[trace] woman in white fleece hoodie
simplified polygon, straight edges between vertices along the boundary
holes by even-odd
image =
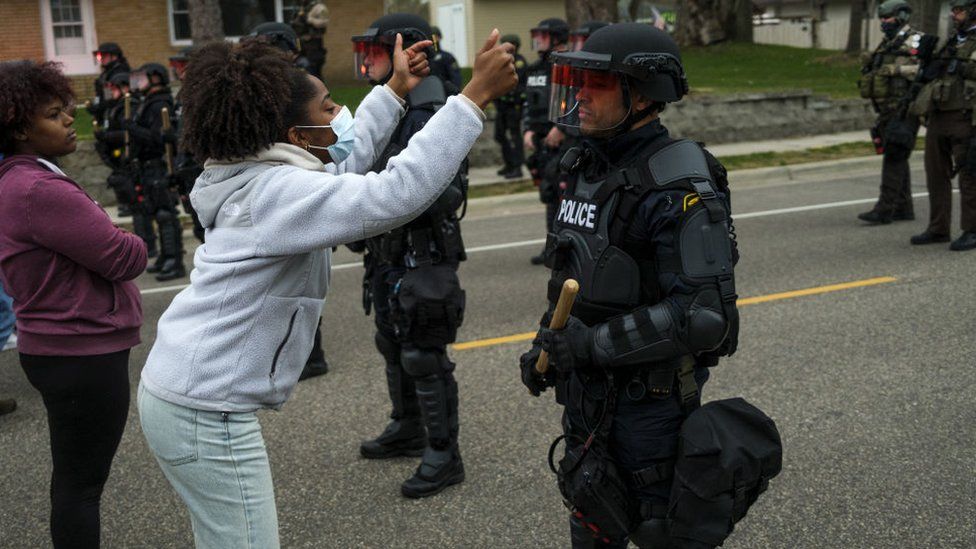
[[[365,173],[385,146],[404,111],[403,98],[429,70],[421,42],[404,52],[398,39],[394,76],[386,86],[375,88],[359,106],[354,125],[319,80],[291,67],[278,51],[261,43],[208,45],[192,55],[183,86],[185,145],[195,157],[208,159],[190,197],[206,230],[206,243],[196,251],[190,286],[177,295],[159,321],[156,340],[143,371],[138,396],[141,423],[148,443],[168,480],[189,508],[197,547],[278,547],[278,525],[268,457],[255,410],[281,407],[293,390],[309,352],[328,285],[331,247],[390,230],[422,213],[447,186],[482,130],[485,105],[516,86],[511,44],[497,45],[497,29],[476,58],[473,78],[459,96],[452,97],[382,173]],[[437,148],[437,156],[423,153]]]

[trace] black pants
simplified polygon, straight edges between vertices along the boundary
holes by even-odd
[[[509,168],[521,167],[524,161],[524,154],[521,127],[521,105],[496,102],[497,114],[495,122],[494,140],[500,145],[505,166]]]
[[[880,192],[879,199],[874,209],[885,214],[898,214],[907,215],[914,214],[909,159],[906,155],[894,155],[886,153],[883,158]],[[888,121],[894,115],[886,113],[881,116],[879,124],[882,128],[886,127]],[[909,122],[917,135],[918,129],[918,120],[913,117]]]
[[[130,397],[128,370],[129,349],[115,353],[80,357],[20,355],[21,364],[31,384],[41,393],[47,411],[53,467],[50,489],[51,501],[50,525],[54,548],[98,548],[100,541],[100,498],[126,424]]]

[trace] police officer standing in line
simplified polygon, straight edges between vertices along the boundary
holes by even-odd
[[[305,61],[296,64],[311,74],[321,79],[323,68],[326,62],[327,52],[323,42],[329,21],[329,11],[324,1],[314,0],[306,3],[296,14],[290,25],[300,41],[297,46],[304,55]]]
[[[551,18],[542,21],[531,31],[533,46],[540,58],[530,65],[526,72],[526,82],[523,130],[523,143],[526,150],[532,151],[525,162],[540,193],[540,201],[546,204],[546,229],[551,232],[553,219],[559,199],[559,188],[558,151],[566,134],[548,120],[548,112],[550,97],[551,53],[567,51],[568,46],[569,26],[563,19]],[[545,259],[542,253],[531,258],[531,264],[541,265]]]
[[[457,275],[458,263],[466,258],[456,213],[466,199],[466,169],[464,165],[452,183],[424,214],[402,227],[366,241],[364,304],[366,310],[375,309],[375,343],[385,361],[389,395],[392,405],[391,421],[377,438],[362,442],[359,453],[367,459],[384,459],[399,456],[423,456],[414,474],[401,485],[401,493],[408,498],[428,497],[464,480],[465,473],[459,449],[458,387],[453,374],[455,364],[448,359],[446,346],[455,341],[457,330],[463,320],[464,296]],[[423,19],[413,14],[389,14],[374,21],[363,35],[353,37],[358,74],[374,85],[384,85],[392,75],[392,50],[398,33],[402,35],[404,48],[430,39],[431,29]],[[409,141],[445,102],[453,86],[431,73],[406,97],[407,110],[372,171],[383,170],[388,160],[404,149]]]
[[[870,211],[859,214],[857,218],[872,224],[887,224],[893,221],[914,219],[909,158],[914,147],[919,126],[918,118],[907,114],[907,100],[910,88],[919,70],[919,52],[924,35],[907,24],[913,9],[905,0],[887,0],[878,6],[878,13],[884,38],[877,48],[866,60],[859,85],[862,96],[871,100],[878,118],[872,131],[872,139],[880,141],[884,153],[879,200]]]
[[[525,99],[525,83],[527,64],[526,59],[517,52],[521,45],[519,35],[511,34],[500,37],[503,43],[511,43],[516,47],[515,60],[515,65],[519,81],[517,89],[495,100],[496,113],[494,138],[501,148],[504,165],[497,173],[507,179],[521,178],[523,174],[521,167],[524,161],[524,153],[521,128],[522,112],[523,103]]]
[[[193,157],[190,153],[181,148],[176,154],[172,187],[177,189],[183,209],[190,214],[193,222],[193,234],[201,244],[205,241],[205,230],[200,221],[197,213],[193,207],[189,197],[196,180],[203,172],[203,168]],[[177,81],[182,81],[193,46],[182,49],[179,54],[169,58],[169,63],[173,73],[173,78]],[[177,99],[175,106],[176,113],[176,120],[182,120],[182,102]]]
[[[307,61],[301,54],[301,43],[295,30],[290,26],[283,23],[273,22],[268,22],[256,25],[248,39],[256,39],[265,41],[290,55],[296,66],[321,79],[321,75],[311,73]],[[313,346],[299,379],[301,381],[326,374],[330,370],[323,348],[320,317],[313,342]]]
[[[94,120],[101,120],[106,110],[112,106],[112,99],[106,99],[104,88],[113,76],[119,73],[130,73],[130,67],[119,45],[113,42],[107,42],[99,45],[98,49],[92,52],[96,62],[100,67],[100,73],[94,82],[95,94],[88,108]]]
[[[431,39],[434,43],[435,52],[429,61],[431,70],[431,75],[439,78],[443,81],[452,85],[455,89],[451,90],[453,95],[458,93],[462,86],[462,79],[459,65],[454,55],[449,52],[442,49],[441,46],[442,33],[438,27],[435,26],[431,28],[432,33]]]
[[[166,281],[184,277],[186,273],[183,261],[182,227],[177,209],[178,195],[170,189],[171,180],[165,158],[165,144],[171,144],[175,147],[177,139],[174,127],[164,132],[162,110],[166,108],[171,115],[175,112],[174,103],[169,86],[168,69],[157,63],[147,63],[129,75],[131,86],[140,92],[143,98],[132,120],[127,120],[125,126],[130,135],[130,145],[138,162],[137,191],[137,206],[133,211],[133,219],[137,232],[140,225],[152,230],[152,218],[159,227],[160,254],[155,263],[147,268],[147,272],[156,273],[155,280]]]
[[[559,463],[560,490],[575,510],[570,522],[573,547],[626,547],[628,537],[640,547],[710,547],[696,540],[674,540],[665,521],[680,427],[686,416],[700,405],[700,389],[720,356],[733,354],[737,345],[738,317],[733,269],[738,257],[732,224],[726,172],[719,162],[693,141],[672,139],[658,117],[668,103],[679,101],[689,90],[676,43],[664,32],[644,24],[620,23],[594,32],[580,52],[553,54],[561,75],[553,84],[552,121],[582,131],[581,145],[569,151],[560,164],[571,175],[546,246],[546,265],[553,270],[549,286],[549,306],[531,350],[520,358],[523,381],[534,395],[554,386],[557,402],[563,405],[566,458]],[[548,327],[563,281],[576,278],[581,287],[565,329],[552,330]],[[575,471],[595,469],[606,472],[582,488],[570,480]],[[543,349],[549,353],[550,371],[540,375],[534,367]]]
[[[116,197],[120,216],[132,216],[131,204],[135,201],[135,181],[125,154],[124,128],[125,118],[124,97],[129,91],[129,73],[116,71],[103,85],[103,116],[98,122],[95,133],[95,149],[103,163],[112,170],[106,183],[113,191]],[[153,257],[158,253],[153,248],[149,250]]]
[[[578,28],[570,32],[569,37],[569,41],[570,51],[580,51],[584,44],[591,34],[608,25],[608,23],[603,21],[587,21]]]
[[[924,232],[911,238],[911,244],[918,245],[949,242],[952,204],[952,179],[958,172],[960,193],[962,235],[949,246],[952,251],[976,250],[976,137],[974,111],[976,104],[976,0],[952,0],[950,4],[952,21],[957,34],[949,38],[936,54],[926,70],[926,80],[931,80],[919,96],[918,102],[928,113],[928,127],[925,146],[925,168],[930,207],[929,225]]]

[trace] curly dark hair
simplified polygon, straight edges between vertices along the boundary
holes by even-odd
[[[16,142],[13,135],[30,127],[32,119],[40,109],[52,100],[61,99],[66,105],[74,102],[74,96],[70,81],[63,73],[59,63],[49,62],[39,63],[32,61],[13,61],[0,63],[0,151],[5,157],[14,153]]]
[[[198,159],[234,160],[255,154],[278,141],[286,141],[289,127],[307,123],[306,105],[315,95],[315,88],[304,71],[295,67],[280,50],[260,41],[247,41],[241,44],[215,43],[204,46],[190,55],[180,95],[183,104],[182,127],[182,146]]]

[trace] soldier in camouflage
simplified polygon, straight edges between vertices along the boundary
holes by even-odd
[[[919,126],[918,117],[906,114],[907,100],[911,86],[919,69],[919,49],[925,35],[908,24],[912,9],[905,0],[887,0],[878,6],[878,15],[884,36],[880,44],[865,61],[859,85],[862,97],[870,99],[878,118],[871,132],[878,152],[884,154],[879,198],[872,210],[857,215],[860,220],[873,224],[886,224],[896,221],[914,219],[909,157],[914,146]]]

